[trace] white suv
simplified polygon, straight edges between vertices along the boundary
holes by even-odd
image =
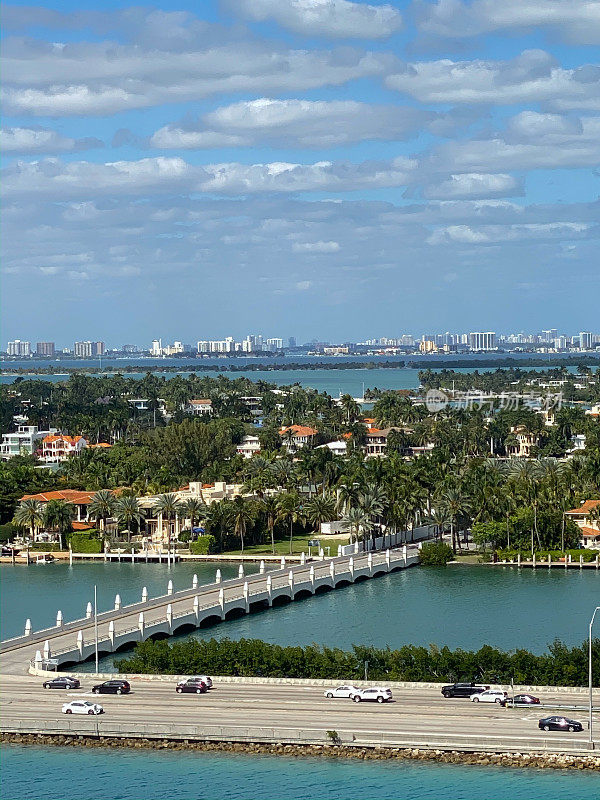
[[[353,698],[356,694],[360,692],[360,689],[352,685],[344,685],[336,688],[332,688],[328,689],[324,692],[325,697],[329,699],[336,698]]]
[[[489,689],[482,692],[470,695],[470,700],[474,702],[495,703],[500,704],[504,702],[507,695],[504,691],[492,689]]]
[[[392,693],[391,689],[383,687],[373,687],[361,690],[358,690],[352,699],[357,703],[364,701],[374,701],[380,703],[388,702],[392,700]]]

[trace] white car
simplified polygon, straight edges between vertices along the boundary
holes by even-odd
[[[61,713],[70,714],[78,714],[97,715],[103,713],[105,709],[100,705],[89,701],[78,700],[63,704]]]
[[[207,689],[212,689],[213,685],[212,679],[208,676],[204,675],[200,675],[198,676],[191,676],[188,680],[201,681],[206,685]]]
[[[353,698],[356,694],[360,692],[360,689],[352,685],[344,685],[338,687],[334,689],[327,689],[324,693],[325,697],[330,698]]]
[[[489,689],[482,692],[470,695],[470,700],[474,702],[493,703],[502,704],[507,696],[506,692],[499,690]]]
[[[388,702],[392,700],[392,693],[391,689],[384,687],[373,687],[365,689],[358,690],[352,699],[357,703],[364,701],[374,701],[380,703]]]

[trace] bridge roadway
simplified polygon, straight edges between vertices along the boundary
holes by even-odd
[[[437,688],[394,688],[394,702],[386,704],[355,703],[348,699],[326,699],[324,686],[253,684],[251,679],[239,684],[215,682],[215,688],[205,695],[175,694],[175,682],[132,680],[132,693],[123,696],[91,694],[92,678],[82,678],[82,689],[75,691],[43,690],[43,679],[25,675],[3,675],[0,680],[3,702],[1,730],[18,732],[78,733],[83,735],[233,741],[327,743],[327,730],[336,731],[344,744],[383,745],[503,752],[544,751],[570,753],[590,753],[585,711],[564,712],[584,722],[584,733],[542,732],[538,727],[539,718],[556,712],[531,708],[505,709],[497,705],[475,704],[466,699],[444,699]],[[103,705],[105,713],[97,717],[67,716],[61,713],[62,702],[76,697],[90,698]],[[542,700],[549,707],[553,702],[581,707],[586,695],[565,689],[542,694]]]
[[[344,586],[418,563],[418,549],[411,546],[369,554],[358,554],[301,564],[230,580],[191,588],[98,614],[98,649],[101,656],[129,647],[137,641],[187,632],[201,626]],[[91,616],[0,642],[0,671],[3,675],[27,672],[31,661],[41,668],[40,657],[57,659],[59,667],[89,659],[95,652],[94,620]]]

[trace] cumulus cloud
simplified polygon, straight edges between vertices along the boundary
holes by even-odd
[[[303,252],[308,253],[334,253],[340,251],[340,246],[338,242],[334,241],[319,241],[315,242],[294,242],[292,248],[294,252],[301,253]]]
[[[600,70],[594,64],[570,69],[561,68],[551,55],[541,50],[526,50],[514,59],[507,61],[476,60],[457,62],[447,59],[406,64],[402,70],[388,76],[385,81],[389,88],[411,95],[422,102],[439,103],[503,105],[507,104],[542,103],[555,110],[577,109],[600,110]]]
[[[576,238],[586,234],[593,226],[589,224],[577,222],[554,222],[545,224],[520,224],[509,226],[487,226],[475,227],[468,225],[449,226],[435,230],[429,238],[428,243],[432,245],[442,245],[446,243],[452,243],[482,245],[496,244],[504,242],[516,242],[526,240],[552,240],[556,239],[565,240]]]
[[[570,42],[580,44],[600,44],[600,4],[594,0],[500,0],[472,0],[468,2],[461,0],[438,0],[433,3],[420,2],[418,6],[418,26],[421,31],[430,35],[462,39],[494,32],[517,32],[545,29]]]
[[[282,48],[265,41],[220,42],[207,46],[195,41],[183,49],[161,49],[140,44],[120,44],[113,42],[73,42],[57,45],[33,40],[12,38],[4,45],[4,101],[7,113],[43,116],[104,115],[163,104],[190,101],[219,93],[242,92],[289,92],[343,84],[354,79],[382,75],[396,59],[387,54],[369,53],[349,48],[307,51]]]
[[[348,100],[338,101],[313,101],[296,99],[282,100],[260,98],[255,100],[236,103],[218,108],[197,122],[187,121],[166,126],[156,131],[150,140],[151,146],[159,148],[180,148],[195,149],[215,147],[270,145],[316,148],[338,146],[369,139],[399,140],[414,135],[421,126],[433,119],[435,115],[425,110],[393,105],[375,105]]]
[[[0,149],[7,154],[30,154],[74,152],[103,146],[103,142],[95,138],[73,139],[65,136],[53,130],[42,128],[9,127],[0,129]]]
[[[502,197],[519,195],[523,195],[523,186],[521,181],[508,174],[494,174],[468,173],[466,174],[455,174],[437,184],[428,185],[423,192],[425,197],[439,199],[452,199],[465,198],[469,199]]]
[[[235,4],[230,2],[230,6],[250,19],[256,21],[273,20],[283,27],[296,33],[309,36],[343,38],[377,39],[387,37],[402,27],[402,16],[392,5],[372,5],[344,0],[236,0]]]

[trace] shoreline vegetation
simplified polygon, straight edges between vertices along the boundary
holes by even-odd
[[[206,364],[200,359],[198,364],[155,365],[133,364],[100,367],[80,366],[70,366],[73,362],[60,362],[45,366],[10,368],[9,361],[3,360],[0,375],[6,376],[43,375],[68,375],[75,374],[104,375],[138,373],[223,372],[247,372],[337,370],[410,369],[459,369],[472,367],[473,371],[483,368],[503,368],[538,367],[557,368],[569,366],[600,366],[600,357],[575,355],[571,357],[548,357],[528,358],[510,357],[494,359],[478,359],[474,360],[453,358],[441,359],[432,363],[431,359],[403,359],[380,361],[324,361],[273,363],[260,362],[240,365],[234,363],[216,364]]]
[[[323,757],[339,759],[382,760],[408,760],[479,766],[496,766],[500,767],[590,770],[600,771],[600,756],[580,753],[573,754],[532,752],[528,753],[516,752],[496,752],[426,749],[422,747],[362,746],[329,743],[320,745],[279,743],[275,744],[251,742],[177,740],[166,737],[160,739],[115,737],[78,734],[74,735],[1,733],[0,740],[3,744],[100,748],[124,748],[174,750],[191,750],[201,752],[222,752],[236,754],[274,755],[288,757]]]
[[[588,678],[588,642],[570,648],[557,639],[548,646],[546,653],[538,655],[524,649],[508,652],[486,645],[475,651],[444,647],[405,645],[397,649],[360,645],[353,645],[351,651],[314,644],[302,646],[283,646],[256,639],[213,639],[207,640],[189,639],[171,644],[164,640],[148,640],[137,644],[131,656],[116,662],[119,673],[157,675],[214,674],[226,676],[317,679],[349,681],[363,679],[365,662],[369,663],[369,679],[373,681],[445,682],[472,681],[499,684],[569,686],[586,686]],[[595,676],[600,674],[600,638],[592,642],[592,665]]]

